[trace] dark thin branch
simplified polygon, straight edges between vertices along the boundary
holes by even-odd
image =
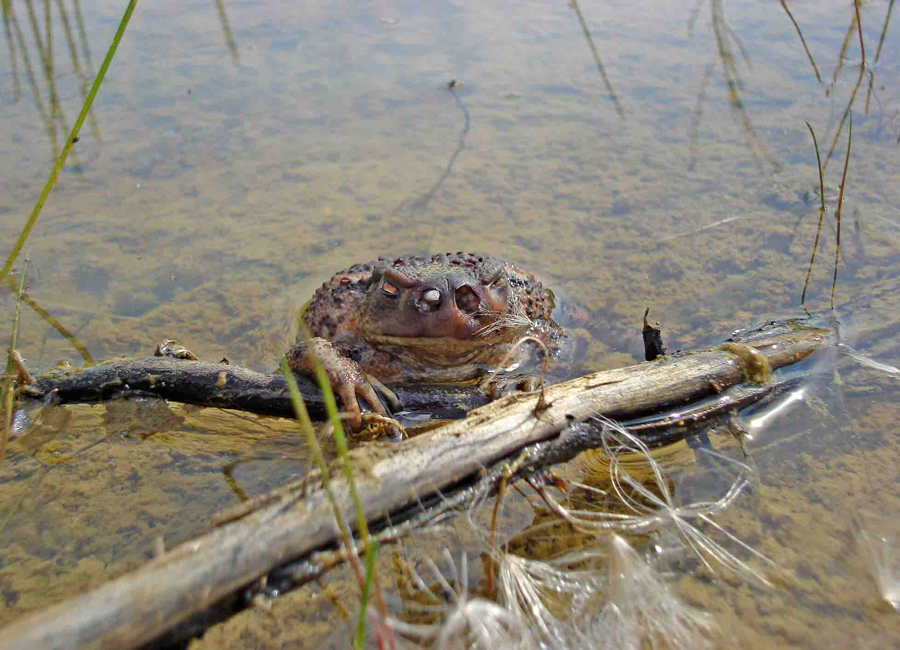
[[[79,403],[93,403],[134,395],[153,396],[179,402],[209,407],[233,409],[265,415],[293,417],[293,410],[283,376],[266,374],[229,364],[182,360],[169,357],[150,357],[101,364],[69,373],[58,373],[38,378],[34,383],[21,389],[22,397],[40,400],[51,400],[56,404]],[[487,403],[489,398],[479,391],[459,387],[423,385],[398,387],[394,391],[405,409],[439,413],[448,417],[459,417],[468,410]],[[297,380],[312,419],[325,420],[324,402],[314,381],[298,375]]]

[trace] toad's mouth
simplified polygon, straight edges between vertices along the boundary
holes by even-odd
[[[442,314],[439,321],[427,323],[418,322],[416,327],[402,322],[380,322],[378,327],[361,328],[363,337],[372,344],[386,344],[413,348],[447,346],[452,350],[462,350],[470,348],[479,348],[507,342],[517,339],[529,328],[533,326],[533,322],[523,314],[494,311],[480,310],[472,314],[467,314],[459,310],[454,310],[450,313]]]

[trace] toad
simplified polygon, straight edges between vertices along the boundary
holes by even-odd
[[[311,376],[315,357],[320,360],[353,428],[362,425],[358,397],[376,413],[388,415],[374,388],[392,384],[425,382],[452,383],[476,381],[493,373],[521,370],[529,363],[554,354],[564,333],[550,315],[555,305],[554,294],[529,272],[493,257],[460,252],[425,256],[408,255],[351,266],[325,282],[302,310],[301,318],[311,338],[304,342],[300,336],[286,356],[293,371]],[[519,387],[530,389],[536,385],[533,377],[523,381]],[[493,380],[492,393],[499,383]]]

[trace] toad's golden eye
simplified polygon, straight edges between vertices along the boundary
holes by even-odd
[[[392,298],[396,298],[399,294],[399,289],[394,285],[386,281],[384,281],[381,286],[382,292],[385,296]]]

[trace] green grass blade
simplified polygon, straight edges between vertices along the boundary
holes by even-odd
[[[127,27],[130,18],[137,4],[137,0],[130,0],[116,32],[113,40],[82,107],[81,111],[73,126],[71,131],[52,171],[23,229],[0,274],[1,279],[8,275],[32,229],[49,194],[55,184],[59,174],[76,140],[82,126],[91,108],[94,99],[101,85]]]
[[[364,647],[366,636],[368,603],[375,574],[376,561],[379,545],[377,541],[374,540],[367,546],[365,558],[365,565],[366,569],[365,580],[360,600],[360,607],[354,643],[354,648],[360,650]]]

